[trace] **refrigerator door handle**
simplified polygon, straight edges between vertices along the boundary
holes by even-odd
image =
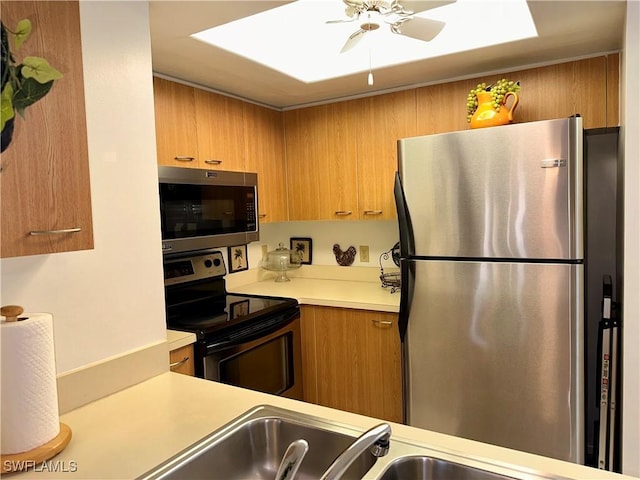
[[[396,172],[394,186],[394,194],[398,219],[400,242],[400,254],[401,258],[407,258],[415,254],[413,229],[401,181],[399,172]]]
[[[410,310],[410,305],[412,304],[415,281],[415,261],[404,259],[400,259],[401,276],[402,280],[401,285],[401,294],[399,310],[398,323],[399,333],[401,342],[405,341],[408,325]]]
[[[401,295],[398,322],[399,332],[401,342],[404,342],[408,326],[409,312],[410,307],[413,297],[413,292],[415,273],[415,262],[408,260],[407,259],[415,254],[413,229],[401,181],[399,172],[396,172],[394,186],[394,194],[398,218],[400,243],[400,260],[401,276],[402,280],[401,285]]]
[[[545,159],[541,161],[541,168],[553,168],[566,167],[567,163],[566,159]]]

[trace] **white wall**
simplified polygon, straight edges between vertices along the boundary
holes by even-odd
[[[391,221],[320,221],[292,222],[265,224],[261,226],[260,241],[251,243],[248,250],[250,268],[258,267],[262,256],[261,245],[267,245],[268,250],[274,250],[281,241],[286,248],[290,248],[290,237],[301,237],[312,238],[312,264],[317,265],[338,265],[332,250],[333,245],[338,243],[343,251],[353,244],[358,250],[360,246],[369,246],[369,262],[360,262],[359,253],[352,266],[371,267],[380,267],[379,258],[382,253],[391,249],[399,239],[398,227],[396,219]],[[383,262],[383,267],[394,266],[391,262]]]
[[[59,374],[127,351],[134,350],[165,339],[164,297],[159,216],[149,20],[147,2],[104,2],[82,1],[80,7],[95,250],[7,259],[0,261],[2,304],[18,304],[32,312],[44,311],[53,313],[57,369]]]
[[[640,114],[638,108],[640,104],[640,2],[632,0],[627,3],[627,18],[623,56],[621,118],[624,147],[625,181],[625,195],[624,276],[623,334],[623,380],[622,409],[623,415],[622,438],[622,453],[623,473],[640,477],[640,397],[640,219],[638,213],[640,209]]]

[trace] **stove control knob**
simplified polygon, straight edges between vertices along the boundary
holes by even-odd
[[[207,259],[203,261],[206,268],[211,268],[214,262],[213,263],[211,259]],[[217,259],[216,260],[217,262]]]
[[[213,261],[214,265],[217,267],[219,267],[221,265],[221,261],[220,258],[215,258]]]

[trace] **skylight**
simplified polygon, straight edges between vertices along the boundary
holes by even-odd
[[[525,0],[458,0],[454,3],[418,13],[414,16],[446,22],[444,28],[434,39],[428,42],[392,33],[389,25],[382,23],[379,29],[366,32],[360,42],[351,50],[340,53],[349,36],[360,29],[360,21],[326,24],[327,20],[350,19],[345,13],[345,4],[340,0],[299,0],[276,8],[193,34],[192,37],[246,58],[306,83],[311,83],[395,65],[506,43],[537,36],[536,28]]]

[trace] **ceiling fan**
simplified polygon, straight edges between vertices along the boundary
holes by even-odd
[[[359,29],[350,35],[342,48],[341,53],[347,52],[357,45],[367,32],[377,30],[383,24],[389,24],[391,32],[424,41],[430,41],[438,35],[444,26],[444,22],[414,16],[417,13],[455,2],[457,0],[403,0],[401,4],[400,0],[342,0],[346,6],[345,13],[349,19],[330,20],[325,23],[361,22]]]

